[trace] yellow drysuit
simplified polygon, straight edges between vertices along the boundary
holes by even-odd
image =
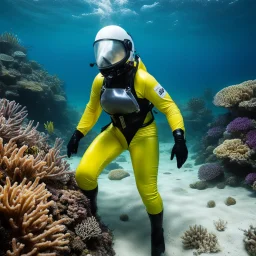
[[[103,169],[119,155],[125,150],[129,151],[131,157],[137,188],[148,213],[153,214],[159,214],[163,209],[163,203],[157,189],[157,179],[159,159],[159,146],[156,123],[154,121],[149,125],[138,130],[129,145],[121,131],[112,124],[95,138],[84,154],[76,171],[76,180],[80,188],[84,190],[91,190],[97,188],[97,179]],[[156,79],[147,72],[145,67],[140,59],[137,72],[135,76],[134,87],[138,98],[146,98],[161,112],[165,114],[172,131],[179,129],[184,129],[184,125],[182,116],[177,106],[166,91],[163,98],[156,89],[158,85]],[[95,78],[93,82],[89,101],[78,125],[77,129],[85,135],[90,131],[97,121],[102,111],[100,103],[100,95],[104,77],[99,73]],[[144,123],[148,122],[153,117],[150,111],[146,117]]]

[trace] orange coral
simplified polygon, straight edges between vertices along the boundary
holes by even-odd
[[[28,146],[24,145],[19,149],[12,139],[7,143],[3,145],[3,141],[0,137],[0,165],[6,172],[9,177],[14,181],[19,181],[25,178],[31,179],[33,180],[37,177],[47,180],[48,179],[57,179],[64,182],[68,179],[67,173],[68,175],[69,164],[65,161],[61,160],[66,156],[60,156],[59,154],[62,143],[60,139],[57,139],[54,147],[50,149],[48,153],[43,156],[40,152],[35,158],[33,155],[27,155],[26,153]]]
[[[64,234],[65,226],[61,224],[67,221],[66,217],[54,222],[52,215],[48,215],[49,210],[48,209],[54,202],[52,201],[48,202],[48,199],[52,194],[45,189],[45,183],[39,184],[39,180],[38,176],[33,183],[31,181],[26,184],[27,180],[25,178],[19,185],[16,181],[12,186],[9,178],[7,176],[6,180],[6,184],[4,187],[0,186],[0,210],[9,221],[10,225],[17,235],[20,234],[20,240],[23,242],[17,244],[16,238],[12,242],[12,246],[13,252],[9,251],[8,250],[7,255],[19,255],[20,251],[28,253],[27,255],[39,255],[38,253],[48,250],[52,251],[51,255],[56,255],[55,251],[63,251],[68,250],[67,246],[69,243],[68,236],[69,238],[69,233]]]

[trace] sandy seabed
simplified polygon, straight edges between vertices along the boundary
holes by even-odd
[[[256,225],[256,193],[245,188],[235,188],[227,186],[223,189],[219,189],[215,187],[204,190],[199,190],[191,189],[188,185],[198,180],[197,173],[200,166],[193,166],[194,161],[189,158],[186,163],[191,163],[193,167],[177,169],[175,161],[169,161],[171,144],[165,144],[160,144],[160,157],[158,181],[158,188],[164,203],[164,229],[166,249],[165,256],[192,256],[194,250],[189,250],[183,249],[181,237],[185,231],[189,229],[189,226],[194,224],[201,225],[209,231],[217,235],[221,250],[220,252],[211,254],[218,256],[247,256],[248,254],[245,249],[243,239],[244,237],[242,229],[248,229],[251,224]],[[109,180],[107,174],[101,174],[99,178],[99,193],[98,200],[99,214],[103,222],[113,231],[114,237],[114,248],[117,256],[150,256],[150,224],[149,219],[136,187],[135,180],[128,151],[123,153],[128,162],[118,162],[126,171],[130,173],[130,176],[119,181],[113,181]],[[213,222],[219,219],[227,221],[227,229],[222,232],[217,231]],[[237,203],[232,206],[228,206],[224,203],[226,198],[230,196],[234,197]],[[81,159],[74,157],[69,160],[72,169],[75,169]],[[119,218],[120,214],[126,214],[130,217],[128,222],[122,222]],[[216,204],[215,208],[208,208],[206,205],[209,200],[214,200]],[[168,171],[171,174],[163,174]]]

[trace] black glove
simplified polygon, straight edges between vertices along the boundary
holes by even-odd
[[[70,158],[70,157],[72,153],[75,154],[77,153],[79,141],[85,136],[78,130],[75,130],[75,131],[72,136],[67,146],[67,154],[69,158]]]
[[[186,141],[184,138],[184,132],[182,129],[178,129],[174,131],[173,130],[173,134],[175,142],[174,146],[173,146],[170,159],[173,160],[175,154],[177,161],[177,168],[181,168],[184,163],[186,162],[188,155],[188,150],[186,145]]]

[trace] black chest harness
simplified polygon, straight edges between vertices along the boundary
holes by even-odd
[[[101,131],[104,131],[112,122],[115,127],[118,127],[125,137],[128,144],[129,145],[134,136],[139,129],[146,126],[150,125],[154,120],[154,116],[152,112],[154,105],[146,99],[138,98],[134,87],[134,83],[135,77],[138,67],[138,59],[136,62],[136,67],[134,67],[128,72],[121,81],[114,82],[114,79],[105,78],[103,82],[101,93],[101,104],[105,112],[110,115],[111,121],[110,123],[103,127]],[[111,108],[109,105],[108,100],[104,100],[104,94],[106,94],[113,89],[113,93],[111,95],[111,101],[115,96],[118,98],[116,103],[119,107],[118,110],[113,111],[115,107]],[[151,112],[152,117],[146,124],[144,121],[146,117],[149,112]],[[130,110],[125,110],[125,105],[129,106]],[[103,107],[107,105],[107,110]]]

